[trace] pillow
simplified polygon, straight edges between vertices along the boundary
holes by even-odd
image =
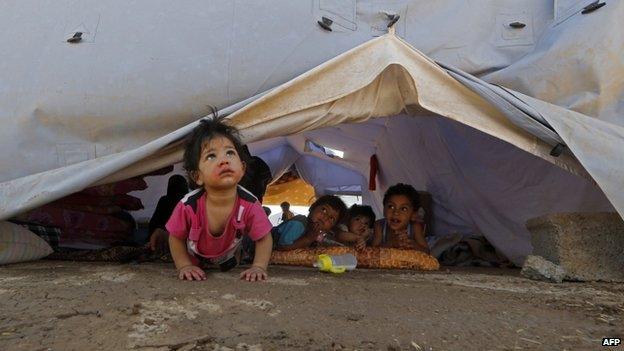
[[[32,232],[19,225],[4,221],[0,223],[0,265],[40,259],[50,254],[54,251],[47,242]]]

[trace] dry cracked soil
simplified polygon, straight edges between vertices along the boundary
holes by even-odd
[[[46,260],[0,267],[0,350],[157,350],[161,351],[222,350],[589,350],[609,350],[601,346],[603,337],[624,337],[624,284],[567,282],[560,284],[532,281],[519,276],[519,270],[486,268],[448,269],[430,273],[408,271],[358,270],[341,275],[324,274],[310,268],[271,266],[269,281],[260,283],[251,283],[238,280],[239,269],[224,273],[210,270],[208,280],[200,282],[179,281],[172,266],[167,264],[122,264],[84,263]]]

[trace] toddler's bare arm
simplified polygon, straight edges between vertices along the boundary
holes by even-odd
[[[338,233],[336,237],[337,241],[346,244],[358,242],[361,236],[351,232],[345,231],[338,231]]]
[[[292,245],[287,245],[278,247],[279,250],[291,250],[305,248],[309,247],[316,241],[317,237],[320,233],[320,231],[317,226],[311,224],[306,228],[306,232],[300,237],[291,244]]]
[[[430,251],[427,243],[425,239],[424,234],[420,225],[412,225],[412,229],[414,241],[416,245],[416,247],[415,248],[426,253],[430,253]]]
[[[176,237],[172,235],[169,235],[169,244],[171,253],[175,266],[178,270],[178,276],[180,279],[195,280],[205,280],[206,278],[205,272],[200,268],[194,265],[193,264],[187,252],[185,240]]]
[[[273,242],[272,237],[270,232],[259,240],[255,242],[255,256],[252,265],[260,267],[266,270],[268,266],[272,250]]]
[[[383,230],[382,225],[380,221],[377,221],[374,226],[373,239],[371,246],[376,247],[381,246],[382,240]]]
[[[265,280],[268,278],[267,269],[272,250],[273,240],[270,232],[266,235],[255,242],[255,256],[251,267],[241,273],[240,278],[252,282]]]

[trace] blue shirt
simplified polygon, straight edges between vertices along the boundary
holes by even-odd
[[[302,216],[296,216],[295,220],[292,219],[285,222],[274,228],[278,235],[277,246],[286,246],[291,245],[305,233],[306,228],[307,218],[301,215]]]
[[[279,228],[277,230],[279,234],[278,246],[284,246],[291,245],[299,238],[305,233],[305,225],[298,221],[289,221]]]

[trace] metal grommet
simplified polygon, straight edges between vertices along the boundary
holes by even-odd
[[[400,15],[397,14],[393,14],[395,15],[389,16],[390,21],[387,25],[387,28],[389,28],[393,26],[400,19]]]
[[[332,26],[333,21],[330,19],[323,16],[321,21],[317,21],[320,27],[327,31],[332,31],[331,24]]]
[[[73,36],[71,38],[67,39],[67,42],[72,43],[77,43],[81,41],[83,33],[81,32],[75,32]]]
[[[513,28],[520,29],[526,27],[526,24],[518,21],[514,21],[516,22],[509,23],[509,26]]]
[[[582,9],[581,14],[587,14],[592,12],[606,5],[606,2],[599,3],[601,2],[598,0],[588,5]]]

